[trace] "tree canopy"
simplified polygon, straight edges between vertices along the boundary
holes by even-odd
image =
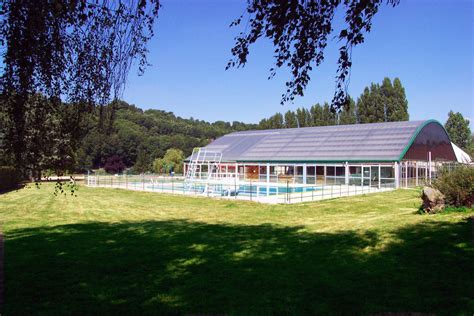
[[[272,0],[254,0],[248,2],[246,13],[232,22],[231,26],[245,24],[245,30],[235,38],[235,44],[231,51],[233,58],[228,63],[227,68],[244,66],[247,61],[251,46],[261,37],[266,37],[274,44],[275,65],[270,70],[270,78],[274,76],[277,68],[288,67],[291,73],[291,79],[286,83],[287,89],[282,95],[281,102],[293,101],[296,96],[303,96],[306,87],[310,80],[310,76],[313,66],[318,66],[324,61],[324,51],[328,43],[328,38],[333,32],[333,22],[337,8],[344,11],[344,23],[342,29],[335,35],[340,43],[335,93],[332,102],[333,109],[340,110],[347,102],[346,88],[352,64],[352,48],[364,42],[364,34],[371,31],[372,21],[383,1],[393,7],[399,4],[399,0],[369,0],[365,1],[355,0],[338,0],[330,1],[308,0],[290,0],[286,1]]]
[[[448,114],[448,118],[445,124],[445,128],[449,136],[451,141],[462,149],[466,151],[470,151],[472,144],[472,137],[468,119],[465,119],[461,113],[457,112],[450,111]]]
[[[123,101],[116,101],[102,108],[104,113],[109,113],[113,107],[114,118],[110,122],[106,120],[103,124],[111,126],[106,130],[99,127],[99,113],[98,108],[88,120],[88,132],[83,139],[74,155],[76,163],[75,169],[79,171],[104,167],[110,157],[118,156],[127,168],[132,168],[132,172],[141,173],[151,170],[155,159],[164,157],[173,148],[182,151],[184,155],[190,155],[194,147],[202,147],[218,137],[234,131],[253,129],[257,128],[257,124],[247,124],[240,122],[230,122],[218,121],[211,123],[191,118],[187,119],[179,117],[170,112],[158,110],[148,110],[144,111]]]
[[[260,120],[258,128],[262,129],[289,128],[315,126],[380,122],[405,121],[409,119],[408,108],[408,102],[405,95],[405,91],[400,80],[396,78],[392,81],[388,78],[384,78],[382,84],[371,83],[370,87],[366,87],[356,102],[352,97],[348,96],[346,104],[337,112],[332,111],[330,104],[326,102],[323,105],[319,104],[315,104],[308,109],[304,108],[299,108],[294,111],[288,110],[283,117],[279,112],[267,119]]]
[[[46,125],[40,120],[28,120],[33,112],[42,111],[44,116],[54,115],[62,101],[66,101],[75,111],[73,119],[62,123],[66,126],[56,138],[70,139],[78,135],[84,114],[91,111],[95,105],[104,105],[112,98],[118,97],[123,87],[132,62],[137,59],[140,73],[146,66],[146,45],[153,34],[153,24],[158,12],[160,5],[158,0],[102,1],[73,0],[6,0],[2,2],[0,13],[0,42],[2,46],[2,73],[0,77],[0,93],[2,105],[2,111],[7,118],[6,123],[4,149],[16,165],[23,169],[39,163],[43,159],[51,159],[41,146],[31,141],[27,134],[27,129],[53,129],[51,125]],[[61,152],[56,152],[55,157],[62,161]],[[42,95],[40,99],[33,96],[38,94]]]

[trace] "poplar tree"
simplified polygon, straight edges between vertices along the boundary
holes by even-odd
[[[294,112],[290,110],[288,110],[285,114],[284,119],[285,117],[285,128],[293,128],[297,127],[297,121],[296,116]]]
[[[373,83],[369,87],[365,87],[364,91],[358,99],[356,107],[357,109],[357,121],[360,123],[386,122],[401,121],[405,121],[409,119],[408,108],[408,102],[406,98],[405,91],[399,79],[395,78],[392,85],[391,79],[385,77],[381,85]]]
[[[339,124],[342,125],[351,124],[355,124],[357,123],[356,116],[356,104],[354,100],[354,99],[349,96],[346,104],[338,114],[339,118]]]

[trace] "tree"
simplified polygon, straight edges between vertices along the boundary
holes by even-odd
[[[449,136],[451,141],[462,149],[468,151],[472,145],[471,131],[469,125],[469,120],[465,119],[461,113],[457,112],[450,111],[448,114],[448,118],[445,124],[445,128]]]
[[[133,171],[140,174],[144,173],[150,170],[150,161],[149,157],[143,148],[141,148],[138,152],[137,158],[135,163],[133,167]]]
[[[296,116],[294,112],[290,110],[289,110],[285,113],[284,117],[285,121],[285,128],[296,128],[297,126],[297,120]]]
[[[271,0],[249,0],[246,12],[248,19],[244,19],[243,15],[230,24],[235,27],[245,21],[245,31],[240,33],[235,39],[235,44],[231,51],[233,57],[228,63],[226,68],[244,66],[247,61],[251,45],[255,43],[260,37],[266,37],[272,42],[275,48],[275,66],[270,69],[270,78],[274,76],[278,67],[289,67],[291,72],[291,79],[286,83],[287,89],[282,95],[281,103],[294,100],[295,96],[302,96],[309,81],[313,65],[319,66],[324,59],[324,50],[327,45],[328,37],[333,31],[333,22],[336,10],[341,6],[345,12],[344,24],[337,37],[342,44],[339,50],[339,55],[336,82],[336,90],[331,104],[337,111],[346,103],[347,95],[345,88],[352,64],[351,59],[352,48],[364,42],[364,33],[370,32],[373,18],[384,1],[380,0],[369,0],[365,1],[351,0],[320,1],[316,0],[291,0],[287,1]],[[386,2],[393,7],[399,4],[399,0],[387,0]]]
[[[121,173],[126,167],[122,160],[120,156],[116,155],[107,158],[104,168],[107,173],[113,173],[111,174]]]
[[[312,121],[312,126],[319,126],[323,125],[323,109],[319,103],[314,105],[310,108],[310,110]]]
[[[167,151],[163,158],[158,158],[154,160],[153,164],[153,168],[154,172],[159,173],[167,173],[173,171],[177,173],[183,173],[183,167],[184,155],[182,151],[178,149],[172,148],[167,150]]]
[[[384,122],[385,120],[384,100],[380,92],[380,85],[372,83],[369,89],[367,86],[364,91],[357,101],[357,105],[359,118],[359,123],[365,123]]]
[[[283,116],[280,112],[277,113],[269,118],[270,126],[270,128],[274,129],[283,128],[284,126],[284,121]]]
[[[349,96],[348,101],[344,108],[338,113],[339,120],[339,124],[343,125],[350,124],[355,124],[357,123],[356,116],[356,104],[354,100]]]
[[[403,86],[398,78],[394,78],[393,85],[390,79],[386,77],[379,86],[379,84],[371,83],[370,87],[366,87],[361,95],[358,99],[356,106],[357,116],[357,121],[361,123],[386,122],[401,121],[405,121],[409,119],[408,108],[408,104]]]
[[[166,163],[163,158],[156,158],[153,162],[152,166],[154,172],[159,174],[166,173]]]
[[[171,148],[166,151],[166,153],[163,158],[166,163],[168,167],[168,171],[173,171],[177,173],[181,173],[183,170],[183,162],[185,157],[184,156],[183,152],[180,150],[175,148]]]
[[[26,134],[28,129],[50,129],[54,128],[39,122],[28,122],[28,116],[34,111],[38,110],[27,105],[31,95],[40,94],[49,103],[46,107],[43,102],[34,102],[35,106],[41,107],[45,114],[54,113],[64,100],[74,107],[75,111],[73,116],[62,118],[70,124],[59,123],[68,128],[55,131],[60,138],[79,137],[82,131],[81,124],[85,114],[90,112],[96,105],[104,105],[109,99],[118,97],[123,87],[132,62],[138,60],[140,74],[146,66],[146,45],[153,34],[152,27],[160,6],[158,0],[130,1],[94,1],[80,0],[76,1],[60,0],[6,0],[2,2],[0,14],[0,41],[2,45],[2,74],[0,78],[0,97],[10,124],[4,137],[6,141],[0,142],[7,153],[13,157],[13,164],[23,169],[39,164],[41,160],[50,159],[46,154],[62,155],[62,152],[46,152],[37,144],[30,141]],[[55,162],[60,162],[68,157],[55,156]],[[55,165],[59,170],[62,165]]]
[[[311,118],[310,113],[307,109],[303,108],[298,108],[296,111],[297,122],[299,127],[306,127],[311,126]]]
[[[408,102],[406,98],[405,91],[403,87],[399,78],[394,78],[393,85],[389,78],[385,77],[380,88],[380,93],[383,97],[384,115],[384,122],[405,121],[409,120],[408,107]]]

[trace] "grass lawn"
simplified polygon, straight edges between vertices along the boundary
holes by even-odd
[[[5,303],[2,314],[188,314],[218,313],[235,314],[369,314],[383,312],[428,312],[453,315],[471,315],[474,311],[474,247],[471,223],[467,220],[474,212],[453,212],[435,215],[418,215],[417,210],[421,202],[418,190],[405,190],[296,205],[267,205],[238,201],[227,201],[110,189],[78,188],[77,197],[53,195],[53,185],[43,184],[39,190],[31,187],[0,195],[0,225],[5,237]]]

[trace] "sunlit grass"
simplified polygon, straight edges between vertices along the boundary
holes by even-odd
[[[279,313],[319,313],[434,312],[442,314],[467,314],[474,309],[474,284],[469,275],[474,275],[474,250],[468,217],[474,215],[472,210],[435,215],[421,215],[417,213],[421,202],[419,190],[403,190],[310,203],[291,205],[268,205],[256,203],[110,189],[94,189],[81,186],[76,197],[67,195],[53,196],[53,186],[45,184],[39,189],[30,187],[0,196],[1,229],[5,235],[6,314],[44,313],[208,313],[246,314]]]

